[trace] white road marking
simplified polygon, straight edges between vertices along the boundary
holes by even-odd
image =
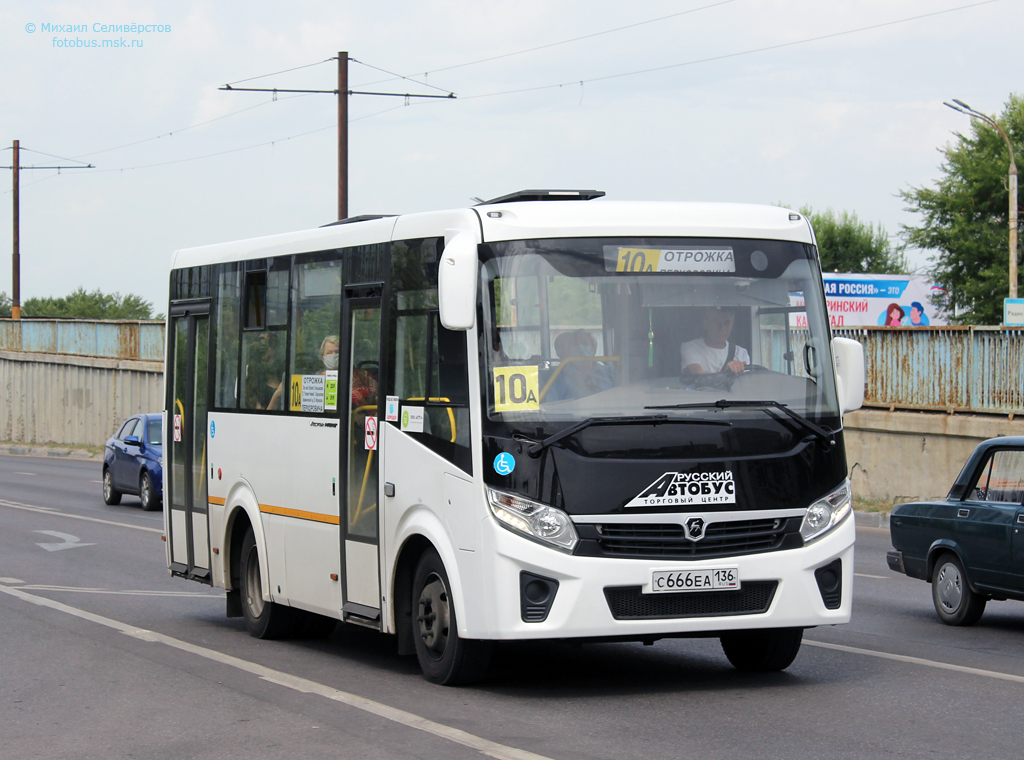
[[[35,532],[61,539],[62,543],[37,543],[36,545],[49,552],[54,552],[72,548],[74,548],[97,545],[94,543],[81,543],[79,537],[57,531],[37,530]]]
[[[57,511],[56,509],[40,506],[23,504],[6,500],[0,499],[0,506],[52,515],[111,525],[156,533],[163,533],[163,528],[153,528],[129,524],[97,518]]]
[[[14,472],[13,474],[17,475],[32,476],[37,476],[37,474],[36,473],[26,472]]]
[[[26,593],[20,589],[0,585],[1,592],[34,604],[66,613],[116,630],[142,640],[162,644],[254,675],[269,682],[305,693],[321,696],[394,722],[476,750],[497,760],[551,760],[544,756],[495,742],[397,708],[322,684],[152,631],[139,628],[46,598]]]
[[[76,587],[40,584],[28,584],[20,587],[24,590],[43,591],[58,591],[116,595],[160,596],[169,597],[198,597],[215,599],[223,601],[224,598],[222,594],[151,590],[110,590],[99,588]]]
[[[946,670],[1020,683],[1024,683],[1024,676],[1017,675],[969,667],[909,656],[836,644],[808,640],[804,638],[804,643],[816,647],[863,655]]]
[[[0,584],[10,584],[8,585],[22,584],[25,582],[17,578],[4,577],[0,577]]]
[[[92,483],[98,484],[102,484],[103,481],[101,480],[93,480]]]
[[[888,579],[888,576],[880,576],[861,573],[856,573],[855,571],[854,576],[869,578],[880,579]]]

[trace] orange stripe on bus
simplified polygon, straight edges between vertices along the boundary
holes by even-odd
[[[208,496],[208,503],[222,506],[226,504],[226,499],[216,497]]]
[[[259,506],[261,513],[266,513],[315,521],[337,525],[340,524],[340,518],[336,516],[281,507],[270,505],[260,504]]]

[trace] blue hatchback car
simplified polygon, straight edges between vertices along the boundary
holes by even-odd
[[[123,494],[138,495],[143,509],[149,511],[159,509],[162,501],[162,414],[143,414],[130,417],[105,444],[102,483],[104,502],[109,505],[119,504]]]

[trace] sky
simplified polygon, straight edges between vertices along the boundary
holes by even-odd
[[[596,188],[616,200],[751,202],[852,212],[896,236],[901,226],[918,223],[897,194],[940,177],[941,149],[971,127],[968,118],[942,105],[953,97],[994,116],[1024,84],[1018,49],[1024,10],[1022,0],[646,0],[636,3],[589,0],[317,2],[93,0],[89,2],[6,0],[0,7],[0,150],[0,166],[10,166],[13,140],[21,141],[21,166],[95,166],[91,169],[25,170],[20,176],[21,298],[62,296],[79,287],[140,295],[165,313],[169,261],[175,249],[317,227],[337,217],[337,103],[335,95],[221,91],[221,86],[335,90],[338,51],[348,52],[351,90],[457,96],[439,99],[349,95],[349,214],[404,213],[459,207],[525,188]],[[0,171],[0,290],[11,294],[12,172]],[[910,251],[912,266],[927,269],[929,252]]]

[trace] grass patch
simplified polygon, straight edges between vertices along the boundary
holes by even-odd
[[[853,498],[853,506],[855,511],[882,513],[890,513],[894,505],[892,501],[887,499],[867,499],[856,497]]]

